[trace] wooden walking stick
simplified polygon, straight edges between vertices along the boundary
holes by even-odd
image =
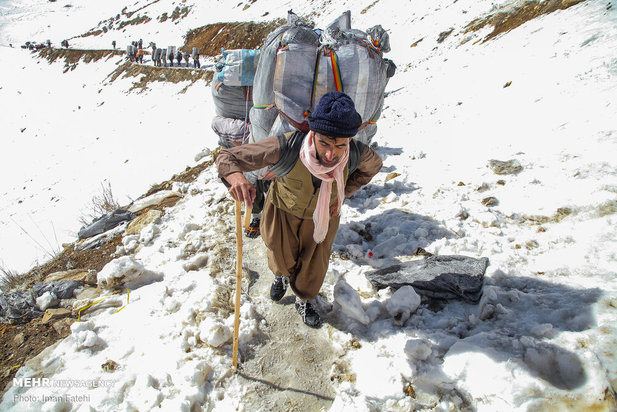
[[[244,222],[244,229],[248,229],[250,224],[250,220],[251,214],[248,209],[248,207],[245,203],[246,207]]]
[[[237,247],[236,264],[236,285],[235,308],[234,334],[233,341],[233,349],[232,366],[237,372],[237,359],[238,341],[240,317],[241,290],[242,274],[242,230],[241,207],[241,203],[238,201],[235,202],[235,216],[236,238]],[[245,222],[247,222],[250,215],[249,207],[246,207],[245,216]]]

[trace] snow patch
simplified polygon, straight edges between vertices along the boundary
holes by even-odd
[[[97,282],[99,287],[112,290],[124,286],[133,289],[146,284],[163,279],[163,275],[146,269],[143,265],[130,256],[123,256],[113,260],[104,266],[97,276]]]
[[[411,316],[418,308],[421,302],[421,298],[415,291],[413,287],[408,285],[402,287],[395,291],[389,299],[385,301],[385,306],[388,312],[392,317],[395,324],[400,325],[404,325]]]

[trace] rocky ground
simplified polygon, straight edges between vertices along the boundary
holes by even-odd
[[[0,324],[0,347],[2,351],[0,358],[0,390],[4,393],[19,367],[36,356],[44,349],[70,334],[70,326],[80,314],[71,311],[73,300],[62,301],[58,309],[48,309],[45,316],[20,324]],[[122,235],[117,235],[96,249],[79,250],[79,242],[67,245],[60,254],[48,262],[31,270],[19,278],[19,282],[11,285],[10,291],[30,289],[36,282],[74,278],[77,275],[97,272],[117,256],[113,255],[121,242]],[[143,197],[149,196],[160,191],[169,189],[173,182],[191,182],[207,167],[213,163],[209,160],[175,175],[170,179],[152,187]],[[157,210],[163,213],[177,202],[179,198],[172,197],[165,199],[157,205],[150,206],[136,213],[137,217],[147,215],[150,210]],[[93,284],[87,285],[84,291],[76,299],[92,299],[102,292]]]

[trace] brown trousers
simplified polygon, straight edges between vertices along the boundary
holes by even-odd
[[[289,277],[292,290],[300,299],[312,299],[317,296],[323,283],[328,267],[333,242],[339,226],[340,216],[330,216],[328,232],[323,242],[318,244],[313,239],[314,224],[312,218],[301,219],[274,206],[268,196],[265,201],[260,227],[261,235],[268,250],[268,266],[275,275]]]

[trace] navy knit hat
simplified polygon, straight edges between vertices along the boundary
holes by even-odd
[[[310,129],[318,133],[331,137],[352,137],[356,135],[362,122],[361,116],[356,112],[353,100],[343,92],[333,91],[323,95],[308,119]]]

